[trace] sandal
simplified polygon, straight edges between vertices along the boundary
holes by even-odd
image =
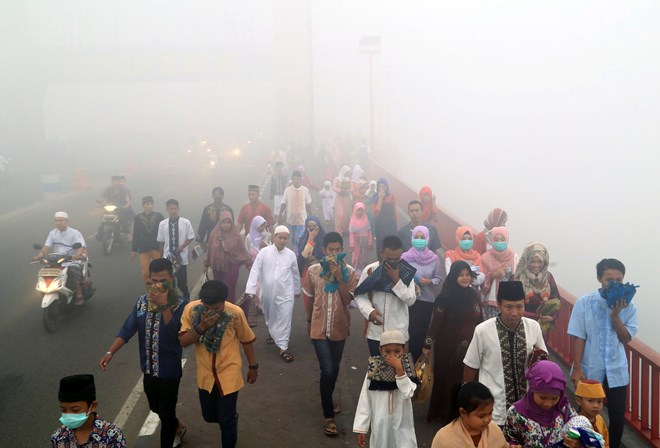
[[[273,345],[275,343],[273,338],[269,336],[266,340],[266,343],[270,345]]]
[[[338,431],[336,423],[333,419],[327,419],[324,426],[324,433],[329,436],[334,437],[338,435]]]
[[[282,358],[285,362],[289,363],[294,361],[294,357],[293,356],[288,350],[284,350],[280,352],[281,359]]]

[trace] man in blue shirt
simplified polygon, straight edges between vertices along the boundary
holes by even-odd
[[[149,266],[150,283],[148,287],[148,293],[140,297],[130,313],[115,340],[98,365],[104,372],[116,352],[137,332],[139,340],[139,352],[141,368],[144,375],[143,379],[144,389],[151,411],[159,415],[161,422],[161,448],[169,448],[179,445],[186,428],[176,417],[176,407],[179,385],[182,374],[182,348],[179,342],[178,334],[181,327],[181,319],[187,300],[179,296],[173,286],[173,268],[171,262],[163,257],[152,261]]]
[[[610,282],[623,282],[626,267],[617,259],[602,259],[597,266],[597,278],[603,287],[582,297],[576,302],[569,321],[568,334],[573,336],[573,366],[571,378],[575,384],[583,379],[595,380],[603,383],[607,399],[609,420],[610,448],[619,448],[624,428],[624,417],[629,377],[628,365],[624,345],[630,342],[636,333],[638,328],[636,307],[631,302],[628,306],[625,299],[620,299],[612,309],[608,308],[606,299],[601,294]]]

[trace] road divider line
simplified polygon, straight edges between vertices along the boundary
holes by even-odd
[[[143,424],[139,432],[138,437],[148,436],[152,436],[155,432],[160,422],[159,416],[155,412],[150,411],[149,415],[148,415]],[[182,369],[184,368],[187,360],[186,358],[183,358],[181,364],[182,362]]]
[[[144,390],[143,387],[143,381],[141,376],[122,407],[117,415],[113,420],[113,423],[120,428],[123,428],[134,408],[141,396]]]

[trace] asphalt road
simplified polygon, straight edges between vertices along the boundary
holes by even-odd
[[[130,262],[130,247],[127,243],[108,256],[104,256],[99,242],[90,237],[96,231],[100,218],[100,210],[94,207],[99,188],[83,192],[73,192],[66,197],[37,204],[16,214],[0,216],[0,257],[1,261],[0,282],[2,286],[0,324],[2,335],[0,339],[0,419],[3,429],[0,433],[0,446],[24,447],[45,446],[59,423],[58,385],[61,377],[78,373],[91,373],[95,374],[100,415],[109,420],[114,419],[141,375],[138,360],[136,342],[132,340],[115,358],[108,373],[99,372],[97,363],[113,340],[136,299],[143,291],[139,271],[139,262]],[[97,290],[95,296],[83,307],[72,309],[63,318],[56,333],[48,333],[43,329],[39,293],[35,291],[37,265],[28,264],[35,252],[31,247],[34,242],[42,244],[53,225],[53,213],[58,210],[68,210],[71,226],[81,231],[86,238],[92,265],[92,279]],[[181,202],[181,215],[190,219],[196,229],[204,205],[210,202],[211,189],[219,184],[226,189],[226,201],[237,211],[246,199],[247,184],[260,182],[264,168],[235,167],[210,169],[203,166],[185,169],[146,170],[128,174],[128,185],[132,192],[134,209],[141,210],[140,198],[145,195],[154,195],[157,209],[164,214],[164,202],[172,196]],[[148,412],[145,400],[139,400],[123,429],[129,440],[134,440]],[[197,278],[189,278],[191,288]]]

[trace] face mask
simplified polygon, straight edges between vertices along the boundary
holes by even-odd
[[[497,242],[493,242],[492,247],[497,251],[504,251],[507,247],[507,242],[505,241],[495,241]]]
[[[63,413],[59,420],[63,425],[71,429],[76,429],[82,426],[87,420],[92,409],[86,413]]]
[[[412,240],[412,246],[419,250],[426,248],[427,244],[427,240],[425,239],[416,239],[418,238]]]
[[[473,248],[473,240],[460,240],[459,242],[459,246],[462,250],[467,251]]]

